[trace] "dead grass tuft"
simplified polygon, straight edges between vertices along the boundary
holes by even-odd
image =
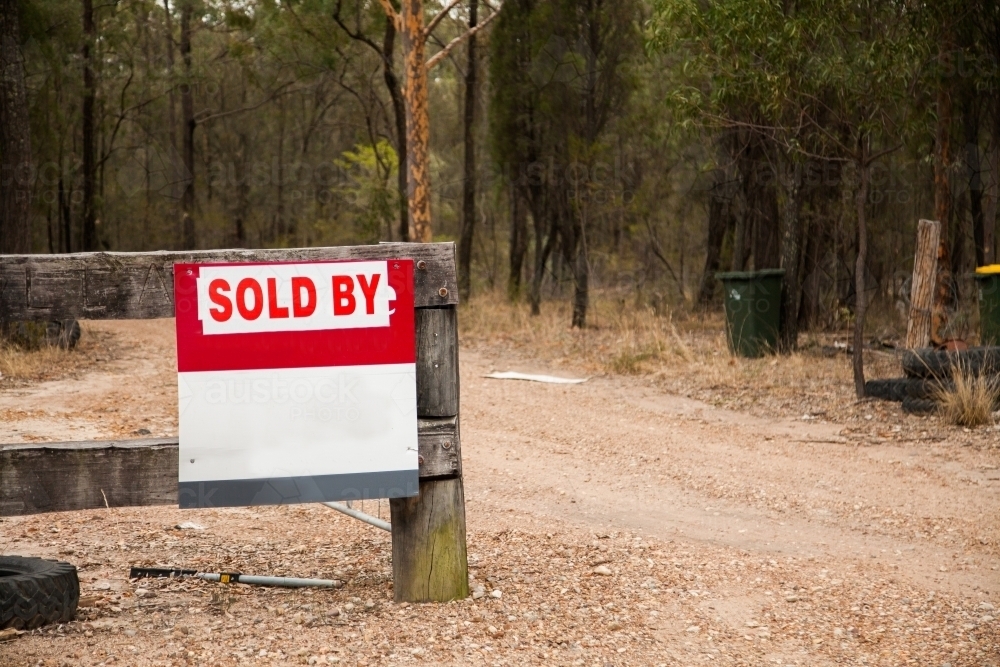
[[[38,349],[28,350],[16,345],[5,345],[0,348],[0,372],[5,377],[20,380],[26,380],[39,379],[50,375],[68,365],[72,352],[53,346],[44,345]]]
[[[965,368],[954,368],[952,375],[952,386],[942,387],[937,393],[936,398],[940,405],[941,416],[947,422],[958,426],[975,427],[993,424],[993,410],[1000,399],[1000,387],[996,379],[983,375],[975,376]]]

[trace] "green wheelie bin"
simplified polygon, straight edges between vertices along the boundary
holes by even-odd
[[[723,283],[727,336],[730,349],[733,353],[746,357],[759,357],[773,352],[777,349],[780,323],[781,290],[785,269],[764,269],[750,272],[729,272],[716,274],[716,278]]]
[[[993,346],[1000,345],[1000,264],[991,265],[977,268],[974,276],[977,284],[980,320],[980,345],[987,346]]]

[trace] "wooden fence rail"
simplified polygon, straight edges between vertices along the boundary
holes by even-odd
[[[420,482],[420,496],[390,500],[392,521],[394,596],[397,601],[421,602],[459,599],[469,595],[459,421],[457,290],[454,245],[450,243],[424,244],[396,244],[369,246],[292,249],[133,253],[85,253],[62,255],[0,255],[0,322],[82,319],[144,319],[174,317],[173,264],[183,262],[246,262],[413,259],[416,320],[416,371]],[[0,516],[109,507],[177,504],[177,438],[133,440],[0,445]]]

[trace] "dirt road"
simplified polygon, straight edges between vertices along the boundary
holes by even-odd
[[[215,662],[239,664],[272,656],[265,664],[336,662],[377,665],[404,662],[515,664],[531,661],[561,664],[847,664],[992,665],[1000,663],[1000,630],[994,605],[1000,604],[1000,449],[965,445],[946,430],[913,430],[914,439],[857,437],[852,429],[814,417],[768,421],[662,392],[641,377],[597,377],[577,386],[483,379],[490,370],[548,370],[494,360],[489,349],[462,350],[462,441],[474,577],[488,589],[507,587],[506,598],[424,608],[402,626],[392,605],[385,605],[387,537],[308,507],[184,512],[157,508],[59,515],[67,521],[115,521],[123,540],[198,515],[212,529],[200,537],[203,550],[169,552],[211,562],[241,558],[247,571],[265,566],[267,555],[230,546],[247,537],[218,518],[253,514],[263,531],[253,537],[278,553],[309,537],[308,522],[321,515],[343,547],[351,537],[368,549],[356,554],[352,585],[378,601],[354,638],[340,626],[357,621],[344,610],[350,585],[322,604],[337,611],[333,621],[310,608],[294,627],[305,633],[285,647],[279,629],[292,620],[277,611],[252,626],[272,644],[246,655],[249,632]],[[176,430],[171,322],[89,324],[89,334],[106,336],[111,354],[89,373],[0,393],[2,441],[125,436],[140,431],[169,436]],[[89,623],[130,613],[164,633],[156,646],[130,652],[129,623],[107,625],[110,638],[96,647],[83,628],[65,644],[45,634],[0,646],[17,666],[69,655],[87,665],[118,652],[156,664],[206,664],[204,648],[173,649],[190,638],[176,630],[184,616],[177,601],[143,616],[132,585],[121,580],[126,559],[167,560],[155,541],[143,536],[131,554],[114,549],[116,540],[83,530],[45,541],[30,531],[42,520],[30,517],[0,522],[8,553],[101,552],[84,582],[113,580],[116,599],[90,610]],[[165,586],[158,595],[204,606],[196,589]],[[457,630],[429,643],[419,630],[450,620]],[[304,550],[314,570],[324,571],[329,552]],[[611,564],[610,576],[594,575],[599,560]],[[261,601],[285,594],[252,591]],[[247,600],[248,608],[270,605]]]

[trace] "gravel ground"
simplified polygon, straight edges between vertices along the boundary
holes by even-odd
[[[1000,521],[1000,432],[984,429],[969,432],[901,414],[895,405],[839,402],[829,414],[808,413],[793,403],[783,411],[760,397],[744,412],[727,397],[747,394],[714,366],[700,373],[691,365],[630,376],[602,376],[572,387],[482,379],[489,370],[592,371],[556,359],[512,359],[508,347],[474,338],[462,354],[463,427],[472,599],[443,605],[396,605],[391,602],[390,535],[317,505],[204,510],[129,508],[0,519],[0,551],[63,559],[79,565],[85,605],[74,623],[27,633],[0,645],[0,665],[389,665],[409,663],[460,665],[909,665],[1000,666]],[[169,435],[175,427],[171,322],[88,324],[107,353],[89,369],[41,382],[0,386],[1,435],[5,441],[121,436],[142,430]],[[153,565],[260,574],[333,578],[343,583],[337,590],[277,590],[194,581],[126,579],[129,565]],[[815,386],[809,364],[788,360],[761,370],[775,384]],[[690,398],[662,386],[689,376]],[[368,501],[364,510],[385,516],[388,507]],[[187,521],[203,529],[177,529]]]

